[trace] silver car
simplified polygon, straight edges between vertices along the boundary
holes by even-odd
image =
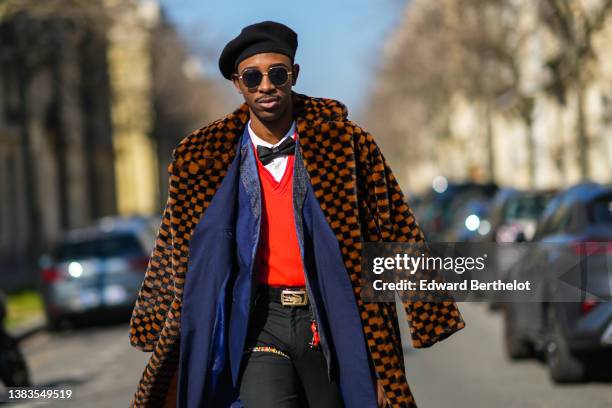
[[[58,329],[78,319],[82,320],[119,313],[124,313],[127,317],[135,302],[148,262],[151,246],[155,238],[155,230],[158,225],[159,219],[145,217],[111,217],[102,219],[93,226],[69,231],[55,247],[51,253],[42,257],[40,261],[43,295],[49,329]]]

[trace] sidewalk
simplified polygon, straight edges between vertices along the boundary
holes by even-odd
[[[43,301],[41,294],[35,290],[30,289],[8,295],[6,298],[6,305],[7,315],[3,323],[6,331],[19,341],[41,331],[46,325],[46,319],[44,310]]]
[[[6,330],[19,342],[35,334],[36,334],[45,329],[46,325],[46,320],[44,316],[37,316],[23,323]]]

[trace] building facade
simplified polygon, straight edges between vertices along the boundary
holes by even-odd
[[[398,169],[405,168],[398,174],[401,182],[419,193],[429,188],[434,177],[441,175],[455,181],[493,181],[501,185],[523,188],[560,188],[585,180],[612,183],[612,52],[609,46],[612,36],[612,8],[602,1],[573,0],[571,10],[575,15],[563,16],[574,28],[575,38],[565,39],[555,31],[555,17],[546,16],[546,0],[478,1],[458,2],[451,0],[436,2],[416,0],[408,4],[404,17],[385,47],[380,77],[374,93],[374,104],[385,107],[370,118],[374,128],[390,139],[385,141]],[[579,43],[587,36],[580,30],[587,24],[591,25],[592,38],[585,44]],[[575,46],[577,54],[586,49],[584,57],[572,60],[567,49]]]

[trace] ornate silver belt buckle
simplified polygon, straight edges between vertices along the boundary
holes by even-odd
[[[307,291],[303,290],[283,289],[281,295],[281,304],[285,306],[304,306],[308,304]]]

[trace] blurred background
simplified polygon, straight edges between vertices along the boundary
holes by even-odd
[[[247,24],[270,19],[283,22],[298,32],[300,43],[295,61],[302,67],[295,91],[345,102],[351,118],[372,132],[395,172],[429,240],[443,242],[531,242],[529,253],[520,254],[500,271],[502,279],[528,279],[528,274],[554,268],[548,242],[561,243],[575,254],[589,253],[594,294],[610,295],[612,235],[612,0],[356,0],[285,2],[166,0],[0,0],[0,320],[0,379],[4,386],[26,384],[72,388],[74,398],[56,405],[127,406],[149,355],[129,348],[127,323],[147,264],[167,192],[167,169],[173,148],[186,135],[236,108],[241,100],[217,69],[217,58],[223,46]],[[469,327],[431,350],[411,350],[404,325],[407,374],[419,406],[512,407],[612,407],[612,350],[612,305],[587,297],[583,302],[560,305],[499,304],[495,299],[479,304],[461,304]]]

